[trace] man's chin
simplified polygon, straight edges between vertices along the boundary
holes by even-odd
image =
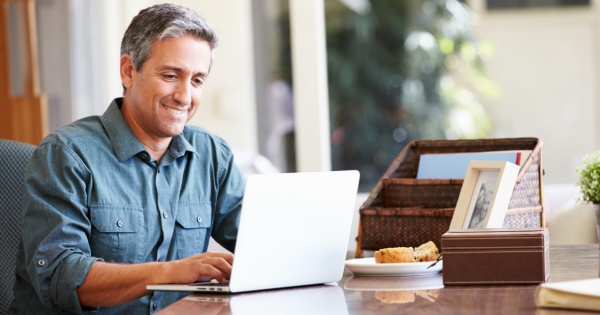
[[[179,135],[183,132],[183,128],[179,129],[177,129],[163,130],[162,135],[163,138],[171,138]]]

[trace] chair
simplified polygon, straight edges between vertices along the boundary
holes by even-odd
[[[15,280],[15,272],[17,251],[20,240],[20,211],[24,181],[24,173],[26,165],[31,155],[35,148],[33,145],[9,140],[0,139],[0,212],[2,215],[2,226],[0,229],[0,314],[7,314],[9,306],[14,297],[13,287]]]

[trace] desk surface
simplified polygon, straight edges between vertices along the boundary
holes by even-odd
[[[194,294],[166,308],[157,314],[163,315],[172,314],[180,315],[191,314],[373,314],[526,314],[544,315],[565,314],[581,314],[581,312],[545,309],[537,309],[534,303],[534,293],[537,285],[507,286],[441,286],[441,274],[416,281],[421,287],[407,286],[407,280],[396,277],[354,277],[348,272],[337,285],[324,285],[229,295],[216,295]],[[550,282],[600,277],[599,245],[582,245],[580,246],[554,246],[550,248]]]

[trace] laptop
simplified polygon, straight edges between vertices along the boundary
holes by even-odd
[[[234,293],[337,282],[342,278],[349,242],[359,181],[359,172],[355,170],[343,171],[260,174],[251,175],[247,178],[231,275],[228,284],[215,283],[167,284],[148,285],[147,290]]]

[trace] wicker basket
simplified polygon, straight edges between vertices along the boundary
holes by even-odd
[[[416,179],[420,154],[481,152],[516,150],[532,150],[530,156],[522,162],[518,177],[509,204],[503,227],[507,228],[540,227],[545,226],[543,206],[543,175],[541,150],[543,142],[536,138],[504,138],[500,139],[457,140],[420,140],[409,143],[399,154],[379,181],[359,210],[360,218],[357,242],[356,257],[362,257],[363,250],[376,250],[387,247],[408,246],[416,246],[431,240],[440,248],[441,235],[448,230],[463,181],[462,179]]]

